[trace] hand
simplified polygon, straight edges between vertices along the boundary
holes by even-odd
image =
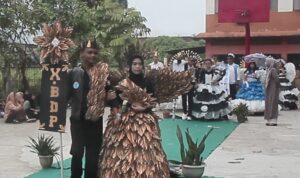
[[[112,108],[111,111],[111,115],[112,115],[116,116],[120,111],[120,109],[118,108]]]
[[[142,106],[141,104],[137,103],[133,103],[131,106],[133,110],[134,110],[138,112],[142,112],[146,110],[147,108]]]
[[[108,91],[107,94],[107,99],[106,97],[107,101],[109,101],[114,100],[117,96],[115,91]]]

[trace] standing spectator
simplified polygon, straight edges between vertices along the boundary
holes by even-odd
[[[227,65],[222,58],[216,57],[214,57],[215,63],[215,67],[221,70],[221,71],[224,70],[226,71]],[[226,76],[225,76],[221,79],[223,80],[220,80],[219,84],[220,88],[226,92],[226,94],[230,95],[229,94],[229,88],[227,84],[228,84]]]
[[[172,70],[175,72],[183,72],[185,69],[185,65],[186,61],[184,61],[182,57],[178,57],[178,59],[175,59],[173,62],[172,66]]]
[[[227,85],[229,90],[229,92],[231,99],[235,99],[236,98],[236,94],[237,92],[240,79],[239,65],[238,65],[234,63],[235,57],[236,56],[232,53],[229,53],[227,57],[227,61],[226,72]]]
[[[194,91],[194,87],[187,93],[182,95],[182,100],[183,114],[182,119],[185,120],[191,120],[192,114],[193,99]],[[189,56],[188,61],[185,65],[185,71],[190,71],[194,74],[193,75],[192,77],[194,78],[193,83],[193,87],[195,84],[196,79],[195,81],[196,64],[194,59],[190,57]]]
[[[173,72],[182,72],[186,69],[185,68],[186,61],[182,59],[184,58],[181,56],[178,57],[178,58],[173,61],[172,68]],[[179,99],[174,99],[173,102],[173,116],[175,116],[175,110],[177,105],[180,105],[180,103],[182,104],[183,98],[184,97],[182,94],[181,101],[181,102],[180,101],[180,97],[177,98]],[[184,113],[182,116],[182,119],[186,119],[187,118]]]
[[[264,119],[267,120],[266,126],[277,126],[278,111],[279,95],[279,91],[280,83],[278,75],[278,71],[276,65],[276,61],[273,57],[268,57],[266,60],[266,66],[267,70],[266,79],[266,90],[265,105]]]
[[[153,59],[153,62],[149,64],[150,69],[153,70],[160,70],[164,68],[164,64],[163,63],[159,61],[159,59],[157,55],[155,55]]]

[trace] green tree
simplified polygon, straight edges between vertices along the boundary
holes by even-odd
[[[107,0],[103,2],[103,7],[97,7],[95,15],[96,16],[95,25],[95,33],[97,38],[103,43],[104,48],[104,53],[108,55],[108,59],[109,59],[118,63],[119,68],[123,68],[126,60],[124,55],[129,46],[137,43],[138,37],[146,35],[150,32],[150,29],[145,26],[146,19],[141,16],[140,12],[135,10],[134,8],[129,8],[125,9],[118,3]],[[97,23],[101,21],[103,23]]]
[[[29,59],[32,60],[32,54],[36,54],[37,50],[30,45],[32,37],[41,34],[42,23],[52,23],[56,20],[60,20],[65,26],[70,26],[74,28],[71,38],[78,44],[84,39],[88,38],[95,37],[102,43],[102,57],[111,63],[116,64],[120,67],[124,66],[124,53],[129,46],[137,42],[137,37],[143,36],[150,32],[150,29],[146,27],[144,23],[146,20],[139,12],[132,8],[127,8],[127,0],[63,0],[2,0],[0,3],[0,57],[2,68],[1,70],[4,82],[3,86],[8,92],[11,87],[7,87],[9,80],[10,67],[14,66],[18,66],[23,77],[23,87],[28,89],[28,82],[26,82],[26,77],[25,72]],[[71,50],[71,61],[75,64],[79,57],[78,50]]]
[[[158,37],[150,38],[145,39],[145,48],[152,51],[157,51],[160,55],[162,57],[167,57],[167,51],[184,48],[190,48],[203,46],[205,45],[204,41],[200,40],[201,41],[191,40],[184,40],[184,39],[180,37],[175,37],[162,36]]]
[[[2,71],[1,69],[3,84],[3,89],[6,95],[12,88],[11,77],[11,67],[13,66],[17,68],[21,75],[21,79],[23,88],[28,88],[28,82],[25,73],[26,67],[29,59],[28,54],[31,54],[32,50],[31,46],[29,45],[30,41],[29,36],[36,34],[36,29],[37,25],[32,21],[30,20],[32,16],[32,12],[28,8],[30,5],[31,1],[13,0],[14,1],[6,0],[2,0],[0,3],[1,10],[0,13],[0,56]]]

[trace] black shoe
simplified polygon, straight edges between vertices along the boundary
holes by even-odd
[[[277,126],[277,124],[273,123],[266,123],[266,126]]]

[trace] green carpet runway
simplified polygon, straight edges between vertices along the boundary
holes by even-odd
[[[238,125],[236,122],[226,121],[184,121],[180,119],[165,119],[160,121],[160,125],[162,140],[163,147],[166,153],[169,160],[180,160],[180,156],[179,145],[176,134],[176,128],[178,124],[183,132],[188,128],[193,138],[200,140],[203,136],[209,129],[208,126],[218,127],[218,129],[215,129],[206,140],[206,147],[204,152],[202,156],[206,159],[234,130]],[[25,178],[60,178],[60,168],[54,168],[58,166],[54,164],[54,167],[49,169],[42,170],[38,172]],[[64,160],[65,174],[65,178],[70,178],[70,159]],[[213,178],[211,177],[206,177],[206,176],[202,178]]]

